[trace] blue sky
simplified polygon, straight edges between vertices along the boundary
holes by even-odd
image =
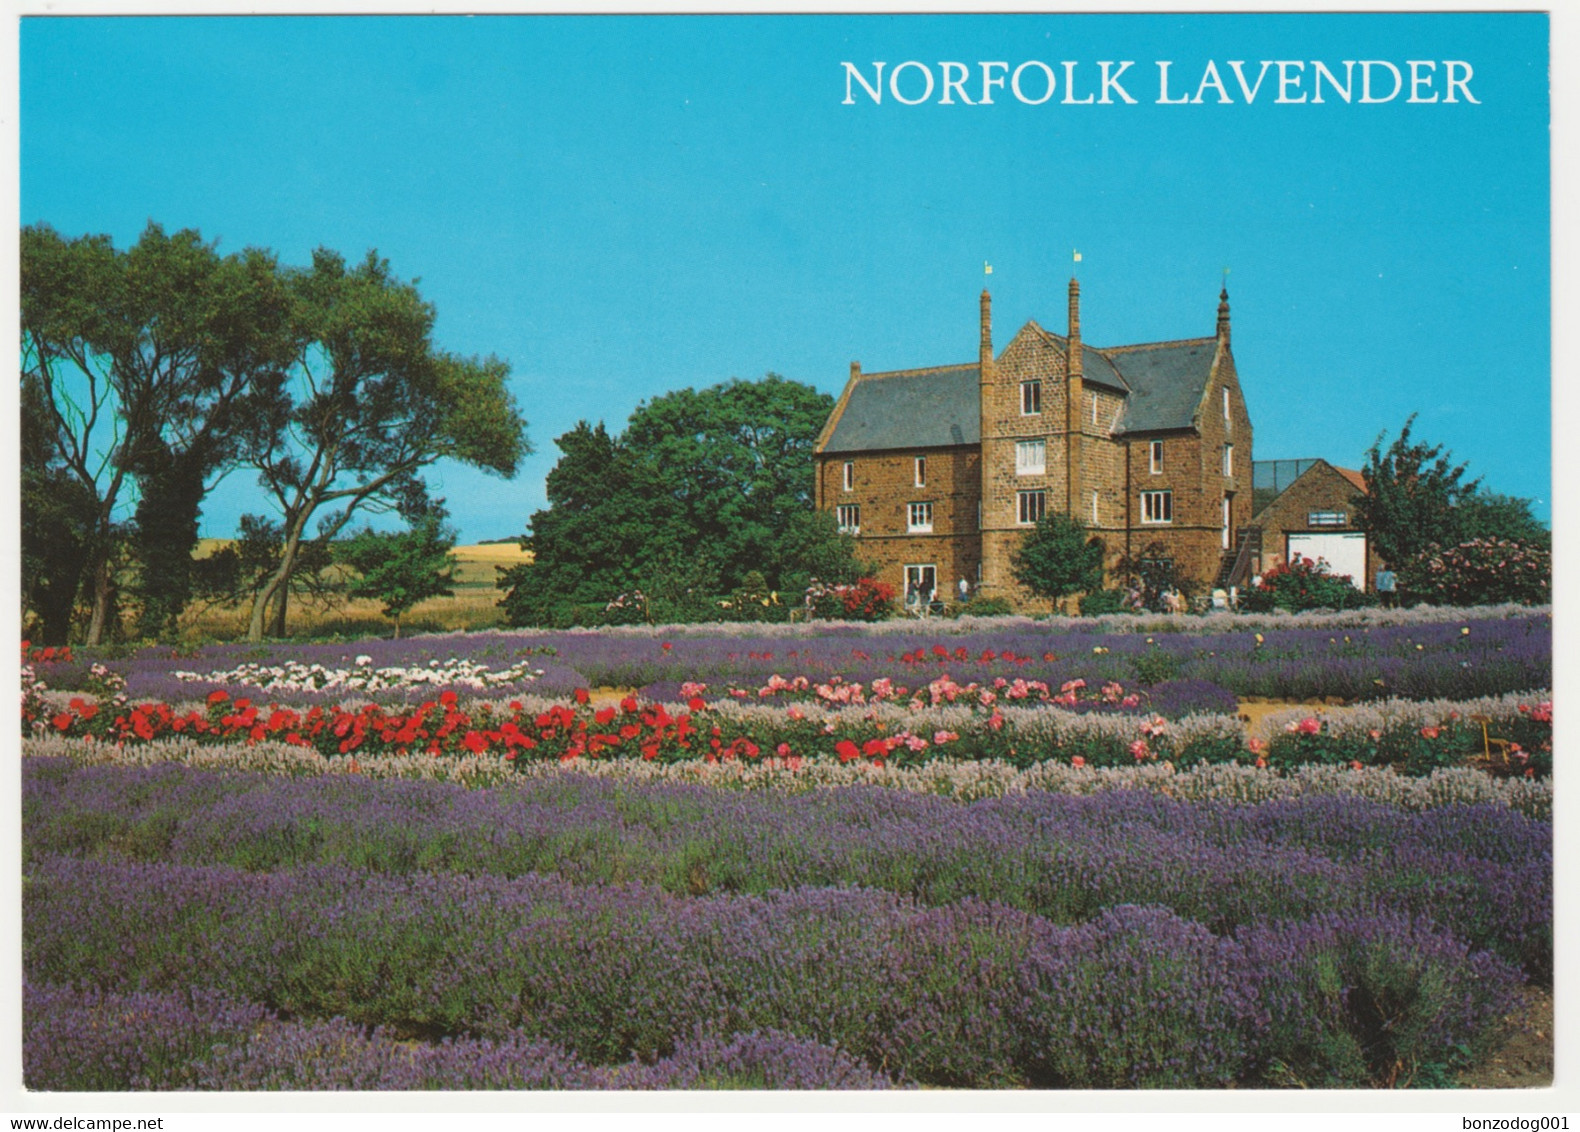
[[[24,18],[21,32],[21,216],[70,235],[104,231],[125,247],[150,219],[219,239],[222,252],[262,245],[299,264],[320,244],[356,257],[375,247],[437,307],[440,346],[508,358],[536,451],[511,483],[443,464],[430,477],[467,541],[519,534],[539,507],[558,436],[584,417],[620,428],[635,405],[670,390],[774,371],[837,395],[853,358],[873,370],[973,360],[983,261],[991,262],[997,346],[1029,318],[1062,330],[1072,248],[1082,251],[1083,335],[1097,346],[1211,334],[1223,267],[1229,267],[1236,361],[1254,425],[1256,459],[1318,456],[1357,467],[1372,440],[1418,413],[1417,436],[1446,445],[1494,490],[1534,498],[1544,519],[1551,499],[1547,18],[1539,14],[648,17]],[[1244,59],[1252,82],[1262,60],[1287,60],[1322,61],[1342,75],[1342,60],[1467,60],[1478,105],[1385,103],[1275,104],[1276,68],[1247,106],[1226,63]],[[1022,105],[1000,88],[992,106],[875,104],[861,91],[845,106],[844,63],[964,60],[974,69],[966,93],[980,94],[979,60],[1047,61],[1062,85],[1047,105]],[[242,511],[265,509],[249,474],[236,472],[206,502],[203,534],[230,536]],[[1096,88],[1097,61],[1136,61],[1120,80],[1136,104],[1064,105],[1062,61],[1076,62],[1077,98]],[[1158,105],[1157,60],[1171,60],[1172,95],[1194,87],[1213,59],[1235,104]]]

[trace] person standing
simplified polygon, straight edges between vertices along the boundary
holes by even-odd
[[[1396,574],[1385,565],[1376,575],[1375,584],[1376,591],[1383,606],[1387,608],[1392,608],[1396,606],[1397,594],[1396,590],[1397,584]]]

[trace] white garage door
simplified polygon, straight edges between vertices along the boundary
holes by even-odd
[[[1289,534],[1287,556],[1291,562],[1298,557],[1326,560],[1330,573],[1337,575],[1349,575],[1357,589],[1365,590],[1366,566],[1366,537],[1364,532],[1326,532],[1318,533]]]

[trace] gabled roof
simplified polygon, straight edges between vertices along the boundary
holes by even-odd
[[[1211,377],[1218,342],[1215,337],[1154,344],[1111,348],[1102,352],[1126,380],[1129,392],[1118,432],[1144,432],[1191,428]]]
[[[846,392],[833,431],[817,449],[822,452],[839,452],[936,447],[977,444],[980,440],[980,366],[969,364],[859,375]]]
[[[970,445],[980,443],[980,367],[976,363],[856,375],[845,391],[831,416],[832,429],[821,439],[816,451],[830,453]],[[1219,339],[1212,337],[1161,343],[1113,347],[1082,346],[1083,380],[1113,389],[1125,396],[1125,408],[1116,430],[1119,434],[1191,429],[1212,374]],[[1059,350],[1068,350],[1068,340],[1029,322],[1020,333],[1037,333]]]
[[[1253,516],[1252,523],[1261,524],[1265,517],[1276,509],[1295,486],[1309,479],[1336,475],[1346,484],[1362,494],[1368,494],[1365,478],[1360,471],[1335,466],[1320,458],[1310,460],[1309,465],[1259,508]]]
[[[1365,494],[1370,493],[1364,477],[1361,471],[1333,466],[1333,469],[1354,485],[1359,492]]]

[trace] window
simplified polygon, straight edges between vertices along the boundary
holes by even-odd
[[[1341,527],[1347,525],[1347,512],[1340,510],[1322,510],[1308,512],[1307,523],[1310,527],[1328,526]]]
[[[1172,523],[1172,491],[1148,491],[1140,493],[1142,516],[1142,523]]]
[[[1155,475],[1162,473],[1163,455],[1163,441],[1155,440],[1150,443],[1150,473]]]
[[[853,490],[854,484],[854,463],[846,461],[843,465],[843,470],[842,487],[844,491],[849,491]]]
[[[908,513],[907,530],[911,533],[930,533],[933,529],[933,504],[929,502],[917,502],[908,504]]]
[[[1094,426],[1098,424],[1098,397],[1095,391],[1091,395],[1091,422]]]
[[[1227,422],[1231,421],[1231,399],[1229,387],[1225,386],[1222,391],[1223,409],[1224,420]]]
[[[860,506],[855,504],[843,504],[836,507],[836,523],[840,532],[854,535],[860,533]]]
[[[1041,490],[1023,491],[1017,493],[1017,522],[1022,525],[1033,525],[1043,518],[1046,512],[1046,492]]]
[[[1222,501],[1221,543],[1222,549],[1226,550],[1230,548],[1231,542],[1231,514],[1232,494],[1226,494]]]
[[[1225,476],[1233,476],[1233,444],[1226,444],[1223,449],[1222,458],[1222,474]]]
[[[1016,450],[1016,475],[1040,475],[1046,472],[1046,442],[1042,440],[1017,441]]]
[[[926,459],[923,455],[914,458],[914,485],[919,487],[925,486],[926,480]]]
[[[1023,381],[1020,386],[1022,415],[1035,415],[1041,413],[1041,380]]]
[[[1091,525],[1096,526],[1099,522],[1099,496],[1098,492],[1094,490],[1091,496]]]

